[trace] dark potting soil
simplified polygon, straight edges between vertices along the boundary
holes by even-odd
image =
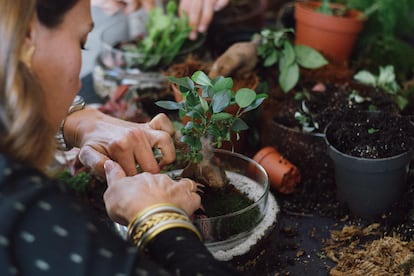
[[[405,152],[412,150],[414,146],[414,126],[408,117],[404,117],[383,112],[339,112],[334,119],[326,134],[329,143],[342,153],[357,157],[375,159],[396,156]]]
[[[398,113],[398,109],[391,96],[381,90],[354,82],[334,83],[326,83],[306,82],[301,84],[293,91],[289,92],[291,94],[280,104],[284,105],[276,113],[273,118],[276,122],[288,127],[295,128],[299,130],[302,129],[302,125],[295,117],[295,112],[300,112],[306,116],[314,122],[317,122],[319,127],[312,132],[319,133],[323,133],[326,126],[333,118],[337,114],[342,110],[378,110],[393,113]],[[322,87],[322,91],[317,91],[317,85]],[[304,106],[308,111],[304,110]]]

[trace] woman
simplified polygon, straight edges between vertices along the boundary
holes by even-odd
[[[200,207],[200,197],[196,192],[198,186],[186,178],[177,182],[161,174],[142,173],[134,176],[136,161],[145,170],[158,172],[159,168],[151,152],[153,147],[160,148],[163,154],[162,165],[172,161],[175,157],[170,135],[173,130],[167,118],[162,115],[144,126],[120,121],[88,108],[69,108],[80,86],[79,73],[81,64],[80,50],[93,26],[90,13],[90,0],[4,0],[0,6],[0,105],[0,234],[0,275],[165,275],[169,273],[193,275],[197,273],[216,275],[230,274],[235,272],[213,258],[199,240],[197,231],[187,217]],[[98,174],[105,175],[108,185],[104,198],[109,216],[116,222],[129,225],[129,235],[136,248],[119,238],[113,231],[98,223],[94,217],[89,215],[87,209],[66,193],[60,185],[47,178],[45,169],[52,159],[56,148],[55,135],[61,129],[66,145],[81,147],[80,160]],[[71,110],[70,114],[66,117],[67,110]]]

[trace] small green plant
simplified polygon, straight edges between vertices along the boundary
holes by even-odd
[[[169,101],[159,101],[155,103],[161,107],[170,110],[177,110],[181,119],[187,118],[188,120],[181,129],[181,142],[187,147],[182,153],[183,157],[188,163],[182,175],[195,179],[212,187],[223,187],[226,183],[225,174],[222,168],[215,164],[213,151],[214,147],[220,148],[224,141],[231,141],[231,133],[236,133],[238,138],[239,132],[249,128],[242,118],[244,114],[259,107],[263,101],[267,98],[267,94],[256,94],[256,92],[247,88],[242,88],[235,92],[232,91],[233,85],[233,79],[229,77],[218,77],[211,80],[203,71],[197,71],[190,77],[179,78],[171,77],[167,79],[179,86],[183,99],[181,102]]]
[[[401,93],[403,92],[399,84],[397,83],[393,65],[388,65],[384,67],[380,66],[379,70],[379,74],[377,76],[366,70],[362,70],[358,72],[354,75],[354,79],[364,84],[381,89],[392,96],[400,109],[401,111],[408,105],[408,101],[406,97]]]
[[[310,111],[306,104],[305,100],[302,100],[301,104],[301,108],[300,110],[295,112],[294,116],[295,118],[302,127],[302,131],[307,132],[309,133],[319,129],[319,124],[315,119],[315,117]]]
[[[141,69],[146,70],[159,66],[169,66],[174,59],[178,55],[184,44],[188,40],[188,36],[191,30],[186,16],[177,17],[176,13],[177,9],[177,4],[173,1],[168,1],[165,14],[161,7],[153,8],[149,13],[146,25],[147,29],[147,34],[143,39],[135,41],[137,43],[128,43],[122,46],[122,49],[128,52],[137,54],[137,56],[128,61],[128,64],[137,66]]]
[[[373,128],[369,128],[368,131],[369,134],[373,134],[378,132],[379,130],[380,129]]]
[[[370,111],[374,111],[378,110],[378,107],[373,104],[372,103],[372,99],[371,97],[364,97],[360,95],[359,91],[355,90],[352,90],[348,97],[348,106],[351,107],[355,104],[359,104],[366,103],[366,102],[371,103],[371,104],[368,105],[368,110]]]
[[[283,29],[275,31],[268,29],[261,30],[261,40],[257,50],[257,55],[263,59],[263,66],[268,67],[278,64],[279,74],[278,78],[280,87],[284,92],[288,92],[295,87],[299,80],[300,76],[300,66],[309,69],[317,69],[329,63],[316,49],[303,45],[293,45],[289,37],[290,34],[294,34],[294,29]]]
[[[155,103],[161,107],[170,110],[178,110],[180,119],[187,117],[189,120],[181,130],[181,141],[189,147],[189,151],[186,157],[187,160],[197,163],[202,160],[202,138],[208,138],[213,146],[220,148],[224,141],[230,141],[230,135],[232,131],[237,134],[241,131],[248,129],[247,125],[240,116],[256,108],[267,98],[267,94],[256,94],[253,90],[246,88],[242,88],[235,92],[232,92],[233,82],[232,78],[219,77],[211,80],[203,71],[197,71],[190,77],[179,78],[171,77],[167,77],[170,81],[178,85],[184,100],[178,103],[173,101],[159,101]],[[236,104],[236,112],[233,114],[228,112],[226,109]]]

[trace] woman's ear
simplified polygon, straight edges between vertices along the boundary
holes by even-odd
[[[26,36],[22,45],[20,55],[20,60],[30,71],[31,67],[31,61],[36,48],[35,47],[36,27],[36,18],[34,18],[29,25],[29,27],[26,33]]]

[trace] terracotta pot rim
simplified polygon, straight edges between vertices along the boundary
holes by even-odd
[[[341,16],[329,15],[321,13],[315,11],[315,8],[319,7],[321,3],[320,1],[307,1],[305,2],[295,2],[295,9],[298,8],[308,13],[315,14],[319,16],[331,19],[334,19],[346,21],[362,21],[362,22],[366,21],[366,18],[362,17],[363,13],[364,12],[358,11],[360,10],[352,9],[348,10],[348,12],[346,16]],[[344,5],[339,3],[331,3],[330,6],[334,8],[337,8],[344,7]]]
[[[331,31],[347,33],[351,34],[355,34],[359,33],[362,29],[366,20],[358,18],[362,15],[362,12],[355,10],[349,10],[350,16],[346,17],[333,16],[320,13],[315,11],[314,9],[319,6],[319,2],[296,2],[295,5],[295,20],[307,25],[312,26]],[[344,6],[339,4],[335,4],[335,6]]]

